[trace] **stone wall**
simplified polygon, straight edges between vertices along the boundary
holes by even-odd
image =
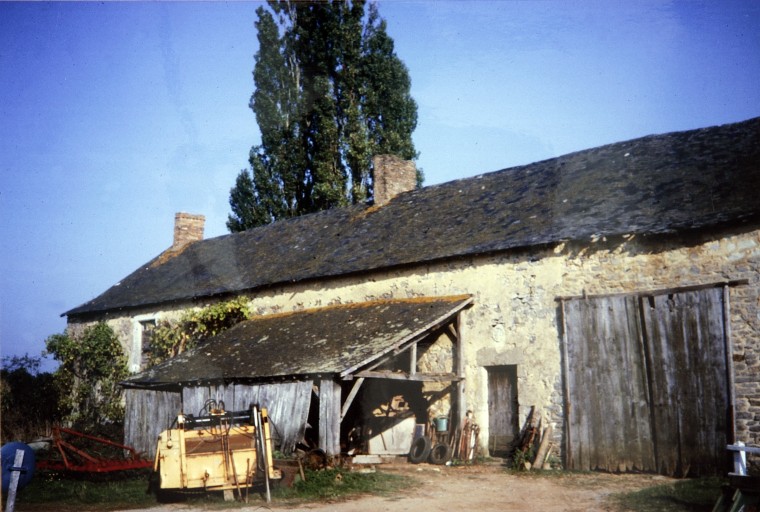
[[[520,423],[524,422],[533,405],[541,410],[548,421],[554,422],[557,441],[561,441],[563,412],[559,297],[652,291],[740,280],[747,282],[730,288],[730,317],[735,383],[737,431],[738,439],[752,444],[760,442],[760,239],[759,230],[736,230],[717,234],[689,237],[663,236],[648,238],[633,236],[568,243],[526,251],[464,259],[313,283],[290,285],[250,294],[252,308],[258,315],[385,298],[471,294],[475,298],[473,307],[463,312],[461,330],[465,362],[465,407],[472,410],[481,428],[480,440],[484,447],[488,439],[488,412],[487,365],[517,365]],[[144,311],[107,319],[121,336],[128,333],[136,315],[171,315],[177,312]],[[124,340],[125,350],[132,346],[131,340]]]

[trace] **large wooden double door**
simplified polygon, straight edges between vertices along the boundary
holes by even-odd
[[[724,297],[724,289],[718,287],[673,293],[571,299],[563,301],[566,435],[566,463],[569,468],[582,470],[649,471],[678,476],[714,474],[724,472],[725,445],[732,440],[729,369]]]

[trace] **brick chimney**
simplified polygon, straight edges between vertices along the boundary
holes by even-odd
[[[203,239],[204,233],[205,216],[180,212],[175,214],[174,238],[172,247],[173,251],[189,243]]]
[[[417,173],[415,163],[412,161],[402,159],[393,155],[378,155],[373,157],[374,177],[374,206],[381,206],[387,203],[396,196],[404,192],[414,190],[417,186]]]

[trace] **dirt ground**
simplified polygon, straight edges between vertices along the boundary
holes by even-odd
[[[409,488],[391,496],[364,496],[328,503],[308,503],[295,506],[279,503],[268,504],[257,496],[252,496],[249,505],[233,508],[239,511],[250,512],[267,510],[301,512],[353,512],[359,510],[363,512],[421,512],[431,510],[468,510],[478,512],[539,510],[547,512],[572,512],[615,511],[608,499],[611,494],[669,483],[670,479],[654,475],[616,475],[599,473],[581,474],[508,474],[500,465],[449,466],[394,464],[377,466],[377,470],[405,476],[409,479]],[[195,512],[202,509],[184,504],[155,506],[138,512]]]

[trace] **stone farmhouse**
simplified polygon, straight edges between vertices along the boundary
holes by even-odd
[[[328,452],[406,453],[413,433],[444,416],[455,430],[469,412],[479,428],[479,453],[504,455],[533,410],[553,429],[553,451],[566,468],[653,471],[676,476],[724,472],[726,443],[760,443],[760,117],[738,123],[645,137],[573,153],[544,161],[415,190],[413,165],[388,156],[375,159],[375,202],[321,212],[215,238],[203,239],[203,216],[177,213],[174,245],[94,299],[65,313],[70,329],[106,320],[119,334],[135,374],[126,381],[126,442],[150,453],[156,436],[180,410],[196,413],[208,398],[221,399],[233,411],[257,403],[268,406],[283,452],[309,437]],[[152,368],[141,367],[149,327],[182,311],[237,296],[246,296],[255,316],[192,350]]]

